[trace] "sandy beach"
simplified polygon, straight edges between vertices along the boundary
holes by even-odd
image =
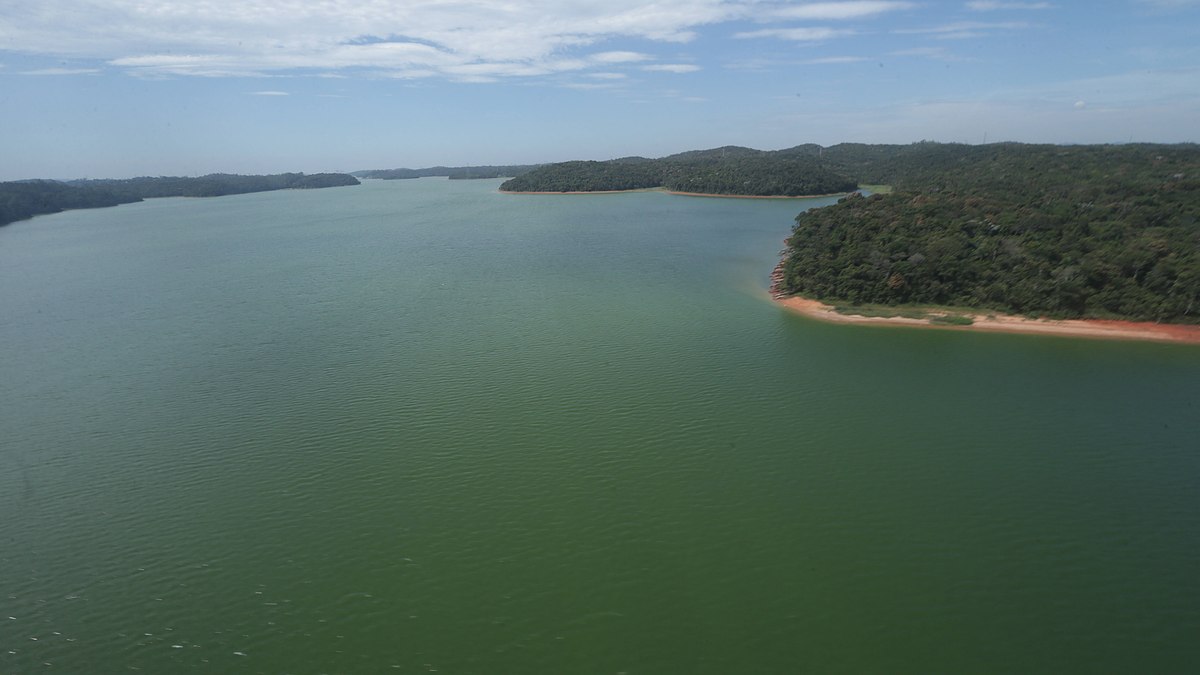
[[[829,322],[976,331],[985,331],[1053,335],[1101,339],[1144,340],[1200,344],[1200,326],[1107,320],[1050,320],[998,314],[968,314],[974,321],[971,325],[961,326],[931,323],[928,319],[900,317],[873,317],[839,313],[831,306],[819,301],[796,296],[774,297],[782,307],[805,316]]]

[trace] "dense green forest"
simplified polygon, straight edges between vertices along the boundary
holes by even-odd
[[[484,166],[468,166],[454,167],[438,166],[419,169],[409,169],[405,168],[357,171],[351,174],[359,178],[393,180],[398,179],[412,179],[426,177],[447,177],[451,179],[478,179],[505,178],[518,176],[530,171],[540,165],[486,165]]]
[[[112,192],[97,188],[72,186],[61,182],[45,180],[29,180],[31,181],[0,182],[0,225],[30,218],[37,215],[56,213],[64,210],[73,209],[106,207],[140,200],[140,198],[122,198]]]
[[[633,160],[595,161],[573,161],[546,165],[505,182],[499,188],[504,191],[529,192],[552,192],[603,191],[640,189],[658,187],[663,184],[663,172],[661,166],[651,161],[637,159]]]
[[[672,191],[753,196],[794,196],[848,192],[857,188],[857,182],[822,158],[819,146],[802,146],[784,151],[762,151],[732,146],[701,151],[693,151],[656,159],[632,157],[606,161],[576,161],[544,165],[502,184],[500,190],[518,192],[559,192],[624,190],[662,187]]]
[[[103,207],[139,201],[146,198],[179,196],[206,197],[286,189],[309,189],[360,184],[358,180],[351,175],[326,173],[316,174],[287,173],[272,175],[249,175],[215,174],[199,177],[143,177],[127,179],[59,181],[41,180],[0,182],[0,225],[41,215],[71,209]]]
[[[1200,147],[1193,145],[1068,146],[1000,144],[978,146],[920,143],[907,146],[840,145],[823,151],[826,161],[866,183],[890,183],[897,189],[891,195],[851,196],[835,205],[802,213],[786,246],[778,292],[849,304],[923,304],[969,306],[1005,312],[1061,318],[1116,318],[1200,324]]]

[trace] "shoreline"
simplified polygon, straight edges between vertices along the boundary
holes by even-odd
[[[813,195],[800,195],[796,196],[784,195],[741,195],[710,193],[699,193],[664,190],[667,194],[683,196],[718,198],[753,199],[808,199],[823,198],[848,195],[854,192],[843,192]]]
[[[670,195],[696,197],[746,199],[810,199],[843,196],[851,194],[853,192],[843,192],[815,195],[800,195],[796,196],[780,195],[742,195],[711,193],[701,193],[674,191],[661,187],[618,190],[584,191],[515,191],[497,190],[504,194],[549,195],[582,195],[605,194],[618,194],[644,192],[662,192]]]
[[[1014,333],[1097,339],[1150,341],[1189,344],[1200,344],[1200,326],[1099,319],[1065,319],[1061,320],[1039,319],[995,313],[977,313],[967,314],[974,322],[969,325],[953,325],[932,323],[929,318],[889,317],[877,317],[838,313],[833,306],[818,300],[792,295],[783,295],[778,290],[782,266],[781,262],[772,274],[770,299],[786,310],[814,319],[832,323],[885,326],[904,326],[916,328]]]
[[[644,192],[664,191],[663,188],[655,187],[651,188],[641,188],[617,190],[575,191],[522,191],[496,190],[502,194],[529,195],[583,195],[606,194],[618,194]]]

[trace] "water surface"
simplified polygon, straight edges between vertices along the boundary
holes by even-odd
[[[0,672],[409,672],[480,673],[1187,672],[1200,660],[1200,348],[1183,346],[821,324],[782,312],[762,297],[768,275],[798,210],[832,201],[700,199],[653,193],[561,197],[499,194],[498,181],[421,180],[207,199],[171,199],[42,217],[0,229],[0,468]]]

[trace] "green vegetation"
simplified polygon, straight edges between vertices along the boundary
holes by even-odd
[[[43,180],[29,180],[31,181],[0,182],[0,225],[30,218],[37,215],[55,213],[69,209],[106,207],[140,200],[140,198],[124,198],[110,191],[88,187],[77,187],[55,181]]]
[[[81,180],[65,182],[42,180],[7,182],[0,183],[0,225],[41,215],[72,209],[104,207],[140,201],[146,198],[179,196],[206,197],[286,189],[310,189],[360,184],[358,180],[351,175],[324,173],[318,174],[286,173],[261,176],[214,174],[201,177],[147,177],[107,180]]]
[[[504,182],[499,189],[505,191],[528,192],[562,192],[627,190],[660,187],[663,183],[663,173],[660,166],[651,161],[618,160],[605,162],[589,161],[574,161],[542,166],[532,171]]]
[[[874,305],[839,305],[834,307],[834,311],[840,314],[851,316],[890,318],[898,317],[923,320],[929,318],[929,312],[923,308],[911,307],[894,307]]]
[[[789,150],[768,152],[738,147],[729,147],[682,153],[658,159],[632,157],[606,161],[574,161],[542,166],[502,184],[500,190],[519,192],[560,192],[624,190],[662,187],[672,191],[747,196],[796,196],[843,193],[854,190],[857,184],[820,157],[820,146],[801,146]]]
[[[453,167],[439,166],[420,169],[409,169],[405,168],[376,170],[368,170],[353,172],[354,176],[361,178],[390,180],[401,179],[412,179],[426,177],[447,177],[453,180],[458,179],[478,179],[505,178],[519,176],[535,168],[540,165],[502,165],[498,166],[473,166]]]
[[[787,244],[778,292],[853,304],[902,305],[907,304],[954,305],[1057,318],[1114,318],[1200,324],[1200,148],[1194,145],[1057,146],[1005,144],[970,146],[921,143],[910,146],[836,146],[825,151],[825,160],[866,182],[894,184],[895,193],[865,198],[854,194],[835,205],[801,214]]]
[[[862,190],[870,192],[874,194],[891,194],[894,190],[893,186],[887,185],[878,185],[864,184],[859,186]]]
[[[949,315],[935,315],[929,318],[929,322],[933,324],[960,326],[968,326],[974,324],[974,320],[971,316],[947,314]]]
[[[834,311],[840,314],[851,316],[893,318],[897,317],[918,320],[923,320],[933,324],[966,326],[974,324],[974,320],[969,314],[971,310],[961,310],[967,313],[962,313],[952,308],[915,306],[911,305],[898,306],[876,305],[843,305],[834,307]]]

